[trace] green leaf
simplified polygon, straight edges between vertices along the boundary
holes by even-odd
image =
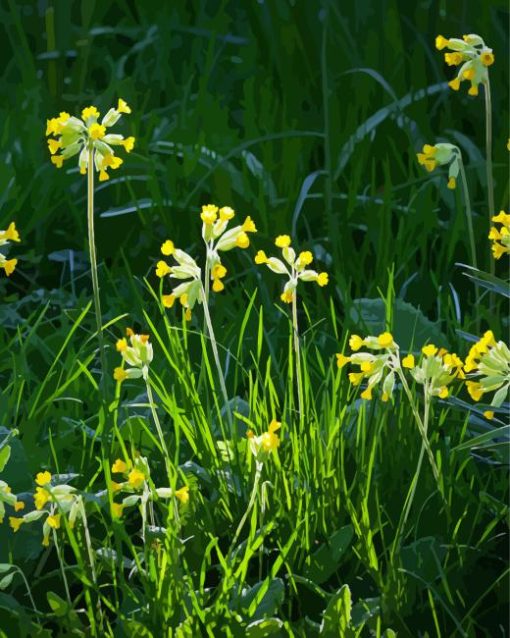
[[[397,298],[394,303],[392,312],[393,320],[392,333],[395,340],[399,345],[402,351],[412,350],[417,351],[428,342],[436,343],[444,347],[448,347],[447,339],[440,329],[439,324],[431,321],[416,307]],[[360,329],[364,329],[370,335],[378,335],[386,330],[386,311],[385,302],[381,299],[360,298],[353,301],[349,314],[352,321]]]
[[[282,603],[284,599],[285,589],[283,581],[279,578],[276,578],[271,581],[267,590],[261,599],[251,617],[254,620],[273,615]],[[243,591],[240,597],[240,605],[241,609],[247,610],[263,586],[266,581],[260,581],[252,587]]]
[[[269,618],[258,620],[249,624],[246,628],[245,636],[248,638],[264,638],[265,636],[276,635],[284,636],[281,631],[283,627],[283,622],[277,618]]]
[[[352,608],[352,623],[354,627],[358,628],[365,625],[371,618],[380,614],[380,598],[377,597],[359,600]]]
[[[46,595],[48,603],[50,607],[57,617],[64,617],[69,613],[70,609],[68,603],[56,594],[55,592],[49,591]]]
[[[13,569],[13,565],[12,564],[4,563],[0,563],[0,574],[1,574],[5,573]]]
[[[441,545],[437,538],[431,537],[424,537],[402,548],[401,553],[401,558],[404,569],[409,572],[418,576],[419,580],[423,587],[432,583],[441,576],[442,568],[442,561],[446,553],[446,549]]]
[[[11,451],[11,449],[9,445],[6,446],[0,450],[0,472],[3,471],[10,457]]]
[[[505,425],[491,430],[480,435],[469,439],[460,444],[454,448],[453,451],[458,451],[467,449],[478,448],[478,449],[489,448],[493,446],[495,439],[504,439],[507,443],[510,436],[510,425]]]
[[[353,537],[353,527],[350,525],[346,525],[332,534],[327,541],[322,544],[311,556],[308,563],[305,568],[303,575],[318,584],[325,582],[338,568],[342,556],[349,546]]]
[[[350,588],[345,584],[331,598],[324,613],[323,621],[321,625],[320,636],[326,638],[354,638],[354,633],[350,627],[351,621],[351,616],[352,604]]]
[[[382,637],[383,638],[397,638],[397,634],[392,629],[388,628],[384,633]]]

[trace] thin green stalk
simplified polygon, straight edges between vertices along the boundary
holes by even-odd
[[[14,570],[18,573],[19,573],[23,580],[32,606],[36,614],[41,614],[36,605],[33,597],[31,591],[28,581],[23,571],[17,565],[13,565]]]
[[[301,362],[299,336],[298,327],[297,304],[297,295],[294,290],[292,305],[292,315],[293,337],[296,366],[296,380],[298,399],[298,410],[300,419],[304,417],[302,387]]]
[[[427,434],[429,421],[430,407],[430,402],[431,398],[426,386],[424,392],[424,400],[425,404],[423,422],[424,436],[421,447],[417,465],[410,488],[405,501],[403,512],[399,521],[391,554],[392,558],[399,549],[401,544],[407,520],[413,503],[420,474],[425,451],[427,448]]]
[[[202,290],[204,297],[203,310],[204,308],[204,316],[206,323],[208,332],[219,377],[220,385],[224,400],[227,417],[231,428],[233,421],[224,376],[218,352],[217,344],[211,320],[208,304],[205,299],[205,291],[202,284]]]
[[[248,505],[242,518],[237,528],[232,541],[230,550],[229,555],[230,556],[235,547],[245,523],[254,505],[258,490],[258,486],[260,479],[263,466],[262,462],[256,461],[256,471],[254,481],[250,498]]]
[[[486,128],[486,167],[488,196],[489,218],[489,229],[491,225],[491,218],[495,213],[494,191],[492,157],[492,109],[490,83],[488,77],[487,80],[484,84],[485,94]],[[491,260],[491,264],[493,264],[493,260]]]
[[[471,255],[472,266],[478,269],[476,253],[476,248],[472,218],[472,212],[469,192],[465,169],[460,150],[458,155],[459,159],[459,166],[463,190],[468,233]],[[475,283],[475,296],[476,306],[478,306],[480,299],[480,290],[477,283]],[[478,312],[477,314],[477,325],[479,329],[479,326]]]
[[[64,584],[64,587],[66,594],[67,601],[70,607],[72,606],[72,601],[66,575],[64,566],[61,554],[59,549],[58,538],[57,533],[55,529],[53,529],[53,538],[57,555],[58,560]]]
[[[165,459],[165,463],[167,471],[169,482],[172,482],[173,474],[170,462],[170,458],[164,437],[162,428],[156,409],[152,391],[148,378],[146,380],[146,389],[149,403],[152,415]]]
[[[106,370],[106,362],[104,350],[104,343],[102,329],[102,317],[100,301],[98,273],[95,241],[94,222],[94,152],[91,148],[89,152],[87,190],[87,218],[88,234],[89,252],[92,278],[94,303],[101,367],[100,387],[102,387],[104,393],[104,384],[103,382]]]

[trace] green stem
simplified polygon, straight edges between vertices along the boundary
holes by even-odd
[[[296,291],[293,292],[292,311],[292,317],[293,337],[296,367],[296,380],[298,399],[298,409],[300,420],[304,415],[303,405],[302,386],[301,363],[299,335],[298,328],[297,303],[297,296]]]
[[[208,332],[219,377],[220,385],[225,405],[226,412],[230,427],[232,427],[233,421],[224,376],[218,352],[217,344],[211,320],[208,304],[205,297],[205,291],[202,284],[202,290],[204,297],[204,301],[203,305],[204,311],[204,316]]]
[[[33,597],[31,591],[28,581],[23,571],[18,566],[14,565],[13,566],[13,567],[17,573],[19,573],[23,580],[32,606],[36,614],[41,614],[36,605]]]
[[[237,528],[232,541],[230,550],[229,557],[235,548],[235,547],[248,516],[252,509],[256,498],[263,465],[260,461],[256,461],[256,471],[253,486],[248,505],[244,514]]]
[[[94,152],[91,148],[89,152],[87,191],[87,217],[89,248],[89,252],[92,278],[94,303],[101,367],[100,385],[104,388],[103,381],[106,369],[106,364],[103,339],[102,326],[102,317],[100,301],[96,251],[94,225]]]
[[[484,84],[485,103],[486,125],[486,168],[488,199],[488,226],[489,232],[491,227],[491,217],[496,214],[495,208],[493,176],[492,155],[492,105],[490,83],[489,76],[487,72],[487,78]],[[495,275],[495,261],[492,257],[492,254],[489,254],[490,275]],[[491,291],[489,298],[489,309],[493,308],[495,296]]]
[[[461,154],[459,149],[458,155],[459,159],[459,167],[463,189],[468,233],[471,255],[472,266],[477,269],[478,267],[476,253],[476,247],[473,227],[471,206],[468,186],[465,169]],[[478,307],[480,299],[480,291],[478,283],[475,283],[475,295],[476,307]],[[479,333],[479,317],[477,312],[477,330]]]
[[[146,378],[146,389],[149,403],[152,415],[161,445],[162,451],[165,458],[165,463],[170,484],[171,484],[173,474],[171,466],[169,453],[167,448],[159,418],[156,409],[152,391],[148,378]]]
[[[58,538],[57,534],[55,529],[53,529],[53,538],[57,555],[58,560],[64,584],[64,587],[66,594],[67,601],[70,607],[72,606],[72,602],[71,597],[64,566],[61,554],[59,549]]]

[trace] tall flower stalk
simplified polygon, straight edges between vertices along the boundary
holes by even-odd
[[[250,244],[249,233],[256,233],[256,226],[249,215],[242,224],[228,229],[229,222],[235,217],[235,211],[229,207],[219,208],[215,205],[210,204],[202,207],[201,217],[202,223],[202,236],[206,249],[204,276],[196,260],[183,250],[176,248],[173,242],[168,239],[161,245],[161,253],[166,257],[172,256],[177,265],[170,266],[164,259],[157,262],[156,275],[161,278],[168,277],[172,280],[178,280],[182,282],[173,288],[170,294],[161,295],[163,306],[171,309],[177,299],[185,310],[185,320],[191,320],[193,309],[197,303],[203,306],[205,326],[209,337],[223,397],[226,415],[230,426],[232,425],[232,416],[224,374],[219,355],[218,346],[212,323],[209,305],[210,284],[214,293],[222,292],[225,287],[223,281],[228,271],[221,261],[221,253],[237,248],[246,249]]]
[[[291,239],[289,235],[281,235],[275,238],[275,245],[282,250],[283,260],[275,257],[268,257],[263,250],[259,250],[255,257],[255,263],[259,265],[265,264],[272,272],[286,276],[287,280],[280,298],[285,303],[292,304],[292,324],[296,387],[298,402],[298,411],[300,418],[304,418],[304,406],[302,373],[297,307],[297,287],[300,280],[306,282],[314,281],[321,287],[328,285],[329,277],[326,272],[319,272],[307,268],[313,261],[313,254],[309,251],[304,251],[296,255],[295,251],[291,246]]]
[[[65,161],[77,155],[80,173],[87,176],[87,227],[94,302],[102,378],[106,369],[105,356],[103,344],[102,321],[94,226],[94,170],[99,173],[99,181],[103,182],[109,179],[108,169],[118,169],[124,161],[116,155],[112,147],[121,145],[128,153],[134,148],[135,137],[124,138],[121,134],[108,133],[107,129],[115,125],[122,115],[131,113],[131,109],[124,100],[119,98],[117,108],[110,108],[99,124],[100,113],[95,106],[83,108],[80,119],[62,111],[58,116],[47,121],[46,134],[49,138],[48,143],[52,163],[58,168],[62,167]]]

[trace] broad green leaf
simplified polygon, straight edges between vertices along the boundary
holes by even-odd
[[[440,577],[442,570],[442,561],[446,553],[445,547],[441,545],[438,539],[433,537],[424,537],[402,548],[401,553],[401,558],[404,569],[420,577],[419,581],[424,588],[427,583],[433,583],[436,579]]]
[[[283,622],[277,618],[268,618],[264,619],[258,620],[249,624],[246,628],[245,636],[248,638],[263,638],[266,636],[283,636],[282,630],[283,626]]]
[[[54,592],[50,591],[46,595],[48,603],[50,607],[57,617],[62,617],[67,615],[70,611],[68,603]]]
[[[285,588],[283,582],[280,578],[276,578],[271,581],[267,590],[260,601],[251,617],[253,619],[259,619],[267,616],[271,616],[278,610],[284,599]],[[263,585],[265,581],[260,581],[249,589],[242,592],[240,598],[239,604],[241,609],[247,610],[252,602],[256,597]]]
[[[0,579],[0,590],[3,590],[9,587],[14,577],[15,573],[16,572],[13,572],[9,574]]]
[[[1,449],[0,450],[0,471],[1,473],[4,469],[10,457],[11,451],[11,449],[9,445],[8,445]]]
[[[346,525],[332,534],[311,556],[304,569],[303,575],[318,584],[325,582],[338,568],[342,556],[349,546],[352,540],[354,531],[352,525]]]

